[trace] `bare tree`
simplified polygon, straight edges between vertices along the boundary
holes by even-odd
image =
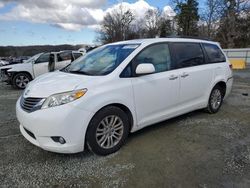
[[[146,12],[145,17],[145,29],[147,37],[151,38],[159,36],[159,30],[161,18],[161,13],[159,9],[150,9]]]
[[[250,1],[248,0],[224,0],[223,3],[223,7],[222,16],[220,20],[220,25],[218,29],[217,38],[219,40],[220,40],[224,47],[231,48],[233,48],[237,46],[239,47],[240,46],[239,39],[245,31],[239,29],[244,22],[246,22],[250,9]]]
[[[201,19],[202,22],[205,22],[205,24],[203,24],[203,28],[205,32],[205,34],[203,33],[206,37],[213,38],[215,38],[214,37],[216,33],[216,29],[218,28],[218,24],[220,19],[222,15],[223,4],[221,0],[206,0],[206,4],[205,8],[202,12]]]
[[[129,36],[131,36],[132,28],[132,21],[135,19],[133,13],[128,9],[124,9],[123,5],[121,4],[118,10],[114,10],[111,12],[107,13],[101,25],[101,29],[98,31],[99,35],[97,39],[99,41],[103,43],[107,43],[129,39]]]

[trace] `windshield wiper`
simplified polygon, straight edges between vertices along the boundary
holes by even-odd
[[[78,70],[75,71],[67,71],[67,72],[75,74],[79,74],[88,75],[93,75],[91,74],[90,73]]]

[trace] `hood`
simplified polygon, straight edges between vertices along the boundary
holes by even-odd
[[[91,76],[75,74],[67,73],[59,71],[56,72],[44,74],[38,77],[27,85],[29,86],[24,90],[25,97],[33,97],[44,98],[50,96],[54,94],[70,91],[77,89],[83,89],[88,87],[95,80],[100,79],[100,77],[95,76]]]
[[[27,71],[27,69],[29,70],[32,66],[32,64],[28,63],[21,63],[19,64],[15,64],[11,65],[1,66],[0,69],[10,69],[7,71]]]

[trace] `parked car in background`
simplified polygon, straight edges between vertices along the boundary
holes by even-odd
[[[2,60],[0,60],[0,66],[4,66],[9,64],[9,62]]]
[[[16,64],[23,63],[29,59],[31,57],[27,56],[19,56],[21,57],[13,58],[9,61],[9,64]]]
[[[5,66],[0,67],[1,75],[1,80],[6,82],[16,88],[20,89],[24,89],[30,81],[43,74],[48,72],[52,72],[55,70],[59,70],[70,64],[73,61],[83,55],[81,54],[83,53],[72,51],[59,51],[61,52],[56,52],[40,53],[35,55],[23,63]]]
[[[17,118],[20,123],[20,130],[24,137],[35,145],[46,150],[62,153],[74,153],[83,151],[87,145],[90,150],[100,155],[106,155],[117,151],[125,142],[129,133],[134,132],[145,127],[170,118],[199,109],[205,109],[210,113],[216,113],[220,108],[224,99],[228,96],[231,90],[233,81],[231,66],[227,58],[221,49],[218,43],[212,41],[176,38],[158,38],[126,41],[105,45],[90,52],[60,71],[43,75],[30,83],[16,103]]]

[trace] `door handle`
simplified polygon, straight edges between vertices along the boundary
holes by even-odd
[[[183,78],[187,77],[188,75],[189,77],[189,74],[184,72],[181,76]]]
[[[174,80],[178,78],[179,77],[175,75],[171,75],[169,78],[169,80]]]

